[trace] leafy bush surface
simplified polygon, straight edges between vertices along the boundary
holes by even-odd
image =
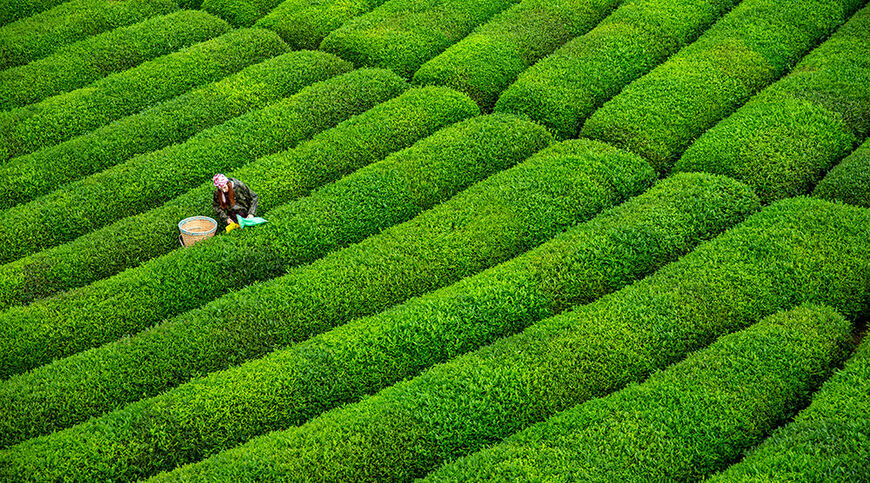
[[[836,200],[864,207],[870,209],[870,141],[867,141],[860,147],[830,171],[815,188],[812,196],[830,200]]]
[[[285,0],[271,12],[258,21],[255,25],[277,32],[293,49],[316,49],[327,35],[338,28],[351,19],[366,13],[383,4],[387,0],[325,0],[314,2],[307,0]]]

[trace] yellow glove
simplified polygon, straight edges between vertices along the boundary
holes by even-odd
[[[240,226],[234,222],[230,222],[226,227],[226,233],[228,233],[233,230],[237,228],[240,228]]]

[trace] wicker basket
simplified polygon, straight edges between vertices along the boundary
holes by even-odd
[[[217,228],[217,222],[213,218],[202,216],[193,216],[185,219],[179,222],[178,226],[181,233],[179,239],[182,246],[187,247],[205,239],[212,237],[215,233]]]

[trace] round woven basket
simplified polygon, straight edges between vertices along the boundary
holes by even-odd
[[[178,225],[181,234],[180,238],[183,246],[190,246],[198,242],[211,237],[215,234],[217,227],[217,221],[209,217],[199,216],[194,216],[182,220]]]

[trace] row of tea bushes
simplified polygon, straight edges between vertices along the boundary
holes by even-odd
[[[285,0],[271,12],[256,22],[256,26],[270,29],[277,33],[294,49],[316,49],[327,35],[338,28],[351,19],[366,13],[383,4],[386,0],[324,0],[313,3],[309,0]]]
[[[0,71],[0,110],[6,110],[41,101],[48,97],[82,87],[109,74],[126,70],[152,59],[226,33],[229,27],[223,20],[200,11],[183,10],[168,15],[155,17],[133,25],[116,29],[84,40],[60,49],[50,56],[25,65]]]
[[[720,120],[733,112],[757,91],[779,78],[809,50],[832,32],[865,2],[858,0],[810,0],[799,2],[784,0],[744,0],[693,43],[644,76],[632,83],[588,118],[582,129],[582,135],[614,144],[645,156],[657,170],[664,173],[669,171],[688,145]]]
[[[246,67],[285,52],[288,48],[275,33],[262,29],[247,29],[234,31],[183,50],[150,61],[128,70],[110,75],[86,87],[46,99],[39,103],[0,113],[0,162],[50,146],[87,132],[120,118],[140,111],[154,104],[186,92],[195,87],[212,82],[237,72]]]
[[[230,120],[225,123],[200,132],[183,143],[141,155],[118,165],[70,184],[49,194],[0,213],[7,221],[0,226],[0,260],[8,262],[69,241],[121,218],[144,212],[155,206],[159,206],[210,179],[214,173],[237,168],[259,157],[291,148],[315,134],[392,97],[407,87],[405,81],[388,71],[358,70],[308,86],[293,96]]]
[[[0,26],[28,17],[52,8],[62,3],[67,0],[8,0],[0,4]]]
[[[98,34],[123,26],[134,24],[151,17],[167,14],[177,10],[179,6],[175,0],[72,0],[40,13],[0,27],[0,70],[28,63],[51,54],[59,48]],[[3,5],[13,5],[17,2],[4,2]]]
[[[359,66],[367,66],[387,68],[409,79],[419,67],[464,37],[480,24],[486,22],[489,18],[514,4],[520,0],[390,0],[371,12],[351,20],[327,36],[321,43],[321,50],[333,53]]]
[[[764,90],[729,117],[702,135],[674,166],[674,171],[702,171],[727,175],[745,182],[755,190],[763,202],[768,203],[781,198],[809,194],[820,179],[870,133],[870,46],[870,5],[857,13],[832,36],[803,59],[790,74]]]
[[[736,4],[739,0],[724,0],[712,3],[707,0],[636,0],[624,4],[588,33],[574,39],[521,74],[518,78],[499,98],[495,111],[526,115],[550,129],[556,136],[563,139],[575,137],[586,118],[629,83],[662,62],[685,45],[693,41],[716,20]]]
[[[269,226],[207,241],[127,270],[112,278],[3,314],[3,323],[26,332],[28,336],[17,341],[16,346],[31,346],[40,352],[39,356],[28,355],[30,367],[117,339],[126,333],[134,333],[162,320],[199,306],[245,285],[279,275],[290,265],[308,262],[338,247],[357,241],[390,225],[406,220],[449,195],[505,166],[491,159],[483,160],[477,173],[468,171],[463,159],[453,158],[453,164],[438,162],[435,158],[450,141],[467,148],[483,142],[467,135],[457,137],[457,129],[445,131],[396,156],[410,164],[425,159],[455,176],[455,181],[412,205],[388,193],[348,192],[358,184],[354,180],[378,177],[378,169],[350,175],[337,186],[324,189],[307,198],[268,213]],[[240,170],[249,179],[280,177],[287,173],[300,173],[298,178],[283,178],[284,186],[268,186],[260,192],[269,208],[277,198],[292,198],[409,145],[442,126],[474,114],[474,103],[459,93],[442,90],[413,90],[395,100],[382,104],[293,151],[261,160]],[[295,239],[300,242],[295,252],[279,258],[277,248],[269,242],[267,233],[274,225],[295,221],[301,228]],[[192,192],[201,196],[184,196],[145,221],[159,230],[158,221],[171,214],[175,220],[182,208],[210,207],[207,199],[213,187],[205,186]],[[368,220],[336,214],[337,207],[347,205],[340,213],[357,213],[368,207],[377,213]],[[492,133],[473,125],[460,129],[470,130],[479,138],[492,139]],[[57,340],[53,334],[75,331],[76,341]],[[353,146],[359,134],[372,134],[370,141]],[[319,223],[322,229],[316,233],[305,232],[304,228]],[[384,129],[378,122],[404,126]],[[28,348],[22,347],[19,353],[28,354]]]
[[[237,73],[193,90],[155,106],[59,144],[15,158],[0,166],[0,179],[4,179],[4,194],[0,200],[0,208],[6,209],[49,193],[66,184],[116,165],[137,155],[160,149],[175,143],[182,142],[198,132],[291,95],[308,85],[351,70],[352,65],[331,54],[309,51],[293,51],[250,66]]]
[[[266,432],[294,426],[329,409],[409,377],[435,363],[446,361],[579,303],[585,303],[619,289],[685,253],[703,239],[713,237],[760,206],[750,190],[728,178],[705,175],[681,175],[664,182],[522,256],[450,286],[368,318],[359,319],[327,333],[224,372],[217,373],[68,430],[18,445],[1,458],[13,462],[18,474],[30,473],[48,479],[61,475],[74,479],[136,478],[191,462]],[[22,395],[11,414],[40,415],[51,410],[45,403]],[[575,141],[590,152],[577,154],[594,159],[618,154],[589,141]],[[4,398],[25,391],[24,384],[5,388]],[[27,387],[47,387],[30,381]],[[75,396],[64,404],[77,405]],[[652,180],[652,168],[645,168]],[[68,398],[68,390],[58,388]]]
[[[258,20],[278,6],[282,4],[282,0],[204,0],[202,3],[202,9],[227,20],[231,24],[237,27],[250,27]],[[312,2],[309,0],[305,3],[323,3],[321,2]]]
[[[815,188],[812,196],[830,200],[837,200],[863,207],[870,208],[870,141],[866,141],[863,145],[832,169]]]
[[[572,0],[565,2],[555,2],[551,0],[523,0],[476,29],[473,33],[423,65],[414,75],[414,81],[420,84],[445,85],[464,92],[473,98],[484,109],[491,110],[500,94],[520,73],[567,41],[590,30],[618,5],[622,0]]]
[[[457,461],[429,476],[426,481],[544,481],[567,476],[576,481],[700,481],[741,456],[741,451],[750,447],[807,403],[808,397],[846,357],[851,340],[851,324],[833,309],[815,306],[802,306],[790,311],[777,313],[742,331],[724,336],[711,345],[639,384],[630,386],[606,397],[589,401],[509,438],[501,444]]]
[[[849,319],[866,310],[870,280],[870,210],[812,199],[789,199],[771,206],[646,279],[575,310],[535,324],[521,333],[431,369],[413,379],[398,383],[362,401],[326,413],[296,428],[266,435],[197,464],[185,466],[151,481],[266,481],[275,479],[321,481],[371,481],[404,480],[423,475],[442,463],[484,448],[530,425],[587,400],[607,394],[686,357],[688,353],[710,344],[717,337],[744,327],[772,313],[804,302],[830,304]]]
[[[794,421],[780,429],[737,463],[710,479],[710,483],[763,481],[770,482],[870,481],[870,446],[868,442],[870,438],[870,339],[865,339],[856,352],[846,363],[844,368],[836,373],[813,397],[813,403],[796,417]]]
[[[464,96],[444,88],[434,89],[414,89],[394,101],[385,102],[331,129],[317,135],[293,150],[262,158],[226,175],[243,180],[260,195],[259,214],[298,196],[306,195],[310,190],[406,147],[447,125],[478,113],[477,108]],[[209,181],[159,207],[136,216],[126,218],[68,243],[30,256],[0,267],[0,293],[8,294],[1,300],[5,307],[33,301],[61,291],[86,285],[136,266],[140,263],[167,253],[178,247],[175,236],[179,232],[174,222],[194,214],[210,214],[213,186]]]
[[[568,179],[564,179],[567,169],[591,161],[566,159],[564,169],[555,169],[563,158],[539,156],[503,173],[499,173],[407,223],[390,228],[380,234],[307,265],[290,270],[287,275],[263,284],[249,286],[129,340],[79,354],[9,381],[22,388],[48,375],[47,381],[80,381],[69,387],[77,396],[66,390],[55,390],[49,399],[61,400],[72,397],[79,402],[93,401],[107,409],[105,402],[121,404],[184,382],[196,375],[223,369],[365,315],[373,314],[405,299],[435,289],[515,255],[577,217],[626,196],[619,192],[634,186],[603,186],[594,184],[618,177],[613,173],[596,173],[592,168],[580,169]],[[486,147],[477,157],[479,162],[503,163],[502,158],[521,158],[547,142],[542,127],[506,118],[482,118],[464,123],[473,128],[476,124],[488,131]],[[420,176],[413,163],[394,164],[396,176],[381,176],[380,186],[411,200],[420,194],[402,191],[408,183],[400,177]],[[561,195],[563,205],[549,210],[538,210],[537,199],[516,199],[531,190],[545,202]],[[622,185],[641,184],[636,173],[623,173]],[[502,223],[503,216],[523,210],[517,223]],[[610,162],[632,163],[633,159],[624,155]],[[545,168],[553,173],[543,180],[539,176]],[[91,368],[98,366],[103,368],[95,379]],[[29,424],[26,417],[16,417],[17,424]],[[468,136],[469,127],[452,131]],[[446,264],[439,255],[445,254],[453,255]],[[154,362],[142,367],[142,357]],[[14,395],[5,406],[12,410]],[[456,181],[438,180],[446,186]],[[423,191],[437,188],[423,184]],[[33,409],[44,405],[34,400]],[[53,377],[60,372],[67,374],[62,378]],[[498,154],[492,147],[501,143]],[[530,227],[526,232],[517,226]],[[484,167],[471,165],[476,171]]]

